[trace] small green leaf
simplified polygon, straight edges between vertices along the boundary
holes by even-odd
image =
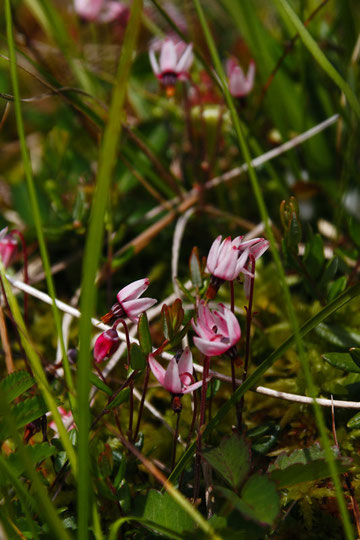
[[[347,423],[347,427],[351,429],[359,429],[360,427],[360,412],[359,410]]]
[[[139,345],[135,344],[137,343],[132,343],[130,347],[130,360],[131,368],[134,370],[141,371],[145,369],[146,365],[146,357],[143,352]]]
[[[50,445],[46,442],[42,443],[36,444],[34,446],[28,445],[27,447],[27,451],[31,459],[32,463],[36,464],[48,458],[56,453],[56,448]],[[17,453],[13,453],[9,455],[8,459],[14,472],[19,476],[23,474],[26,470],[26,467],[23,461]]]
[[[107,409],[111,410],[116,407],[128,401],[130,396],[130,388],[126,388],[119,392],[119,394],[113,399],[115,400],[111,401],[107,407]]]
[[[169,339],[170,340],[172,336],[172,328],[170,318],[169,308],[165,303],[162,307],[161,314],[161,318],[162,322],[163,332],[165,339]]]
[[[284,453],[279,455],[275,462],[269,466],[268,472],[270,473],[270,478],[276,482],[278,489],[282,489],[288,487],[304,482],[318,480],[330,477],[331,473],[323,451],[317,443],[311,447],[302,449],[297,449],[289,455]],[[336,458],[337,468],[340,473],[346,472],[349,468],[352,462],[347,458],[339,458],[337,451],[332,450]]]
[[[153,489],[151,489],[147,495],[142,517],[154,523],[165,527],[174,532],[181,533],[184,531],[190,531],[194,529],[194,523],[191,517],[179,505],[179,504],[166,493],[163,495],[159,492]]]
[[[249,444],[239,435],[235,433],[231,437],[223,439],[218,447],[210,450],[206,450],[202,452],[202,455],[207,462],[221,474],[226,481],[235,489],[243,482],[250,470],[251,463],[250,448]]]
[[[301,226],[299,219],[294,211],[291,216],[289,229],[286,238],[288,247],[291,252],[297,254],[298,252],[298,245],[301,240],[302,235]]]
[[[150,331],[147,316],[145,312],[140,315],[138,326],[138,334],[141,348],[144,354],[147,355],[152,351],[152,344]]]
[[[309,274],[316,280],[321,275],[322,271],[325,261],[323,241],[319,234],[315,234],[311,239],[306,245],[305,252],[303,259],[304,264]]]
[[[100,390],[104,392],[108,395],[110,396],[114,393],[109,386],[108,386],[97,376],[93,373],[91,371],[90,376],[90,381],[92,385],[93,385]]]
[[[353,347],[348,350],[353,361],[360,367],[360,348]]]
[[[360,366],[355,363],[353,359],[349,353],[339,353],[336,352],[332,353],[326,353],[322,355],[322,358],[331,365],[337,369],[338,369],[353,373],[360,373]]]
[[[19,403],[12,407],[12,413],[16,422],[16,428],[18,429],[23,427],[27,424],[39,418],[49,411],[42,397],[43,396],[34,396],[23,401]],[[9,434],[4,424],[4,422],[0,422],[0,440],[7,438]]]
[[[333,280],[336,274],[338,268],[339,258],[336,256],[329,260],[325,267],[323,274],[321,278],[321,284],[322,286],[326,286],[329,282]]]
[[[35,380],[31,377],[27,371],[15,371],[2,380],[0,384],[0,391],[5,393],[7,400],[10,402],[20,396],[35,384]]]
[[[328,293],[327,298],[328,303],[335,299],[340,294],[345,290],[347,284],[347,280],[346,276],[341,276],[334,282],[330,285]]]
[[[280,500],[276,488],[275,482],[271,481],[266,475],[261,475],[258,473],[250,477],[246,483],[241,493],[241,498],[233,492],[225,488],[217,488],[224,497],[245,517],[254,521],[263,526],[268,526],[273,524],[280,511]]]
[[[176,349],[180,344],[182,340],[188,331],[191,323],[191,321],[188,321],[182,330],[172,337],[171,341],[166,346],[163,350],[169,350]]]
[[[189,261],[189,265],[190,273],[191,280],[195,288],[199,288],[202,286],[201,267],[198,249],[199,248],[195,247],[192,250]]]

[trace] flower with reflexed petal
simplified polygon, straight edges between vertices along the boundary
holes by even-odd
[[[181,41],[176,42],[172,39],[166,37],[161,43],[159,61],[156,56],[156,52],[159,48],[159,44],[155,43],[150,46],[149,53],[150,62],[154,73],[166,90],[168,97],[173,96],[177,80],[183,80],[189,78],[189,70],[193,61],[192,44],[187,45]]]
[[[246,75],[244,73],[242,69],[234,58],[230,58],[226,64],[226,70],[229,81],[229,90],[232,96],[239,98],[244,97],[251,92],[254,84],[255,70],[255,65],[254,60],[250,62],[248,71]]]
[[[145,278],[136,281],[126,286],[118,292],[117,297],[118,302],[113,305],[109,313],[108,313],[100,319],[105,323],[109,322],[112,319],[116,319],[128,317],[133,323],[137,323],[141,314],[154,305],[157,301],[156,299],[148,298],[138,298],[149,286],[149,279]]]
[[[197,318],[196,322],[192,318],[192,325],[197,335],[193,338],[195,346],[206,356],[217,356],[226,353],[233,356],[236,356],[236,344],[239,340],[241,336],[241,331],[239,323],[234,314],[226,307],[222,304],[218,304],[218,310],[211,310],[204,301],[201,301],[198,308]]]
[[[187,394],[195,390],[201,386],[203,381],[193,383],[193,367],[192,354],[188,346],[186,347],[177,362],[176,355],[171,359],[166,370],[161,365],[154,357],[151,353],[148,358],[148,359],[151,370],[156,378],[163,387],[172,394],[177,395]]]
[[[115,353],[120,345],[120,339],[116,330],[111,328],[99,335],[95,343],[93,353],[94,359],[96,363],[100,363],[109,358]]]

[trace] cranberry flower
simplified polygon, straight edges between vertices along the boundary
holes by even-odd
[[[235,97],[240,98],[244,97],[251,92],[254,84],[255,70],[255,65],[254,60],[250,62],[248,71],[246,75],[244,73],[242,69],[239,65],[236,59],[230,58],[226,64],[226,70],[229,81],[229,88],[231,95]]]
[[[167,95],[171,97],[174,93],[175,85],[177,81],[187,79],[189,76],[188,72],[193,61],[192,44],[187,45],[182,41],[176,42],[169,38],[165,38],[161,43],[159,61],[156,56],[156,52],[159,48],[159,42],[155,43],[150,46],[149,55],[151,65],[154,73],[161,83],[162,85],[166,87]]]
[[[211,311],[205,302],[201,301],[198,308],[197,321],[192,320],[192,326],[198,336],[193,338],[195,346],[206,356],[215,356],[223,354],[227,352],[230,354],[235,353],[235,346],[241,336],[241,330],[237,319],[230,309],[229,309],[222,304],[218,304],[219,309]]]
[[[106,23],[111,22],[123,15],[128,11],[128,7],[124,3],[111,0],[74,0],[74,7],[77,14],[84,19],[88,21],[96,21],[100,23]]]
[[[76,428],[76,425],[71,411],[67,411],[67,410],[60,406],[58,408],[58,412],[60,413],[62,421],[66,429],[69,431]],[[58,429],[56,424],[54,420],[53,420],[49,423],[49,427],[57,434],[53,437],[58,439]],[[51,415],[50,411],[47,415]]]
[[[110,328],[98,336],[94,346],[93,355],[96,363],[100,363],[109,358],[116,352],[120,345],[120,339],[117,332],[114,328]]]
[[[176,355],[171,359],[166,370],[157,361],[151,353],[148,358],[149,365],[155,377],[164,388],[172,394],[177,395],[183,395],[194,391],[202,385],[203,381],[199,381],[193,384],[193,367],[192,354],[188,346],[186,347],[182,353],[178,361]]]
[[[113,305],[109,313],[101,318],[104,323],[106,323],[112,319],[115,318],[115,319],[128,317],[133,323],[137,323],[141,314],[154,305],[157,301],[156,299],[148,298],[143,298],[139,299],[139,297],[149,286],[149,278],[145,278],[136,281],[126,286],[118,292],[117,297],[118,302]]]

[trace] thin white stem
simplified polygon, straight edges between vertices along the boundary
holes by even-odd
[[[324,121],[277,147],[253,159],[251,162],[252,167],[257,168],[263,165],[267,162],[300,145],[337,122],[339,118],[339,114],[335,114]],[[204,184],[204,189],[210,189],[224,182],[230,181],[245,172],[248,168],[247,164],[245,163],[240,166],[233,169],[221,175],[210,180]],[[163,205],[158,205],[144,215],[144,219],[152,219],[164,210]],[[184,195],[183,200],[184,200],[195,195],[198,189],[194,188]],[[174,206],[180,202],[179,196],[168,201],[168,205]]]
[[[299,403],[308,404],[314,403],[313,399],[309,397],[278,391],[262,386],[257,386],[253,391],[276,398]],[[50,305],[52,304],[52,300],[50,296],[26,284],[7,275],[8,281],[15,287],[33,296]],[[59,300],[56,300],[57,307],[64,312],[72,315],[77,318],[80,318],[80,311]],[[333,400],[334,407],[356,409],[360,409],[360,402],[345,401],[339,400]],[[232,379],[228,376],[215,371],[210,370],[210,375],[215,378],[227,383],[231,383]],[[332,400],[323,398],[316,398],[317,403],[322,406],[331,407]],[[92,317],[92,322],[95,327],[102,330],[107,330],[109,327]],[[194,363],[194,369],[198,372],[202,373],[203,369],[201,365]],[[168,360],[172,358],[171,354],[163,352],[162,357]],[[139,344],[138,340],[130,335],[130,342]],[[122,332],[118,332],[120,338],[125,342],[126,338]],[[236,384],[241,385],[242,381],[236,378]]]
[[[171,266],[172,270],[172,279],[174,291],[178,298],[181,296],[181,292],[176,280],[178,276],[178,265],[179,261],[180,249],[182,241],[186,226],[190,218],[194,212],[194,208],[189,208],[184,214],[179,217],[176,224],[173,237]]]

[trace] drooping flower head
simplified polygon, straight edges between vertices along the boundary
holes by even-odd
[[[116,352],[120,345],[120,339],[117,332],[114,328],[110,328],[99,335],[95,343],[93,353],[94,359],[96,363],[100,363],[109,358]]]
[[[250,62],[247,74],[245,75],[242,69],[239,65],[236,59],[230,58],[226,64],[226,70],[229,81],[229,90],[232,96],[239,98],[243,98],[244,97],[251,92],[254,84],[255,70],[255,65],[254,60]]]
[[[248,270],[248,260],[250,254],[258,259],[268,247],[269,243],[262,238],[255,238],[250,240],[244,241],[242,236],[238,236],[232,240],[230,236],[223,240],[220,234],[212,244],[207,259],[207,269],[211,275],[210,282],[207,292],[207,296],[210,300],[214,298],[218,290],[224,281],[233,281],[242,273],[250,278],[254,275]]]
[[[241,336],[241,331],[239,323],[234,314],[226,307],[222,304],[218,304],[218,310],[211,310],[205,302],[201,301],[198,308],[197,318],[196,322],[192,318],[192,325],[197,335],[193,338],[195,346],[206,356],[217,356],[225,353],[236,356],[237,352],[235,347]]]
[[[180,397],[184,394],[192,392],[202,385],[203,381],[193,382],[193,365],[192,354],[188,346],[186,347],[178,359],[176,354],[170,361],[166,370],[161,365],[154,357],[151,353],[148,358],[148,360],[152,372],[161,385],[174,396]],[[178,409],[174,408],[175,412],[180,412],[181,408],[181,403],[178,401],[174,401],[177,405]]]
[[[117,302],[112,307],[109,313],[108,313],[100,319],[105,323],[106,323],[115,318],[116,319],[128,317],[133,323],[137,323],[141,314],[154,305],[157,301],[156,299],[148,298],[138,298],[149,286],[149,279],[145,278],[136,281],[126,286],[117,293]]]
[[[154,73],[166,90],[168,97],[174,95],[175,87],[177,80],[186,80],[189,76],[189,70],[193,61],[192,44],[187,45],[182,41],[175,42],[172,38],[165,38],[160,45],[156,42],[150,46],[149,53],[150,62]],[[156,53],[160,46],[160,52],[159,59],[157,59]]]
[[[88,21],[95,21],[101,23],[109,23],[124,15],[129,9],[127,5],[121,2],[110,0],[74,0],[74,7],[77,14],[82,18]]]

